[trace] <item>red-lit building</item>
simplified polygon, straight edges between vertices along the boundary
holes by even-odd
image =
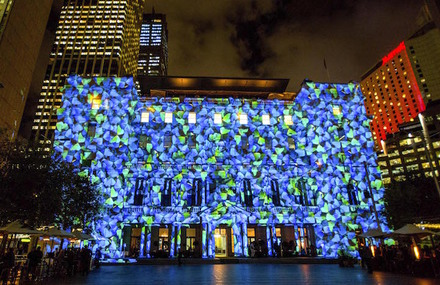
[[[362,76],[361,83],[362,91],[365,97],[365,104],[368,115],[372,116],[370,127],[374,137],[377,146],[381,146],[381,141],[386,139],[387,134],[392,134],[399,131],[399,125],[413,121],[417,115],[425,110],[425,106],[411,63],[408,50],[403,41],[399,46],[392,51],[364,75]]]

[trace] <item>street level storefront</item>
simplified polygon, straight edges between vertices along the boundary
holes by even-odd
[[[93,225],[95,238],[105,254],[111,257],[137,256],[142,257],[175,257],[180,249],[193,257],[264,256],[317,253],[322,256],[336,258],[339,249],[357,255],[356,233],[377,227],[378,223],[387,231],[383,215],[383,189],[373,147],[373,142],[359,86],[355,84],[337,84],[305,82],[294,101],[226,98],[138,98],[132,78],[83,78],[71,75],[63,91],[63,106],[58,110],[55,149],[64,159],[81,167],[81,175],[86,175],[101,188],[106,209],[101,219]],[[377,209],[377,216],[372,212]]]

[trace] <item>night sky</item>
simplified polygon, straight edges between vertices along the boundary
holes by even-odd
[[[239,0],[193,0],[189,1],[175,0],[148,0],[145,12],[151,12],[153,5],[156,12],[166,14],[169,34],[169,75],[198,76],[253,77],[290,78],[289,91],[297,91],[304,77],[317,81],[328,81],[328,76],[324,66],[324,57],[332,82],[359,81],[361,76],[365,72],[402,41],[407,38],[417,29],[416,20],[423,3],[421,0],[380,0],[337,1],[311,0]]]

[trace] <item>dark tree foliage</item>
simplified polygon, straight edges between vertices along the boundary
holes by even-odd
[[[72,165],[65,162],[60,158],[43,152],[35,151],[36,147],[30,146],[24,142],[18,141],[12,143],[3,138],[0,142],[0,224],[3,225],[10,221],[19,220],[33,226],[56,224],[64,228],[73,227],[71,226],[85,228],[100,212],[100,194],[97,188],[90,181],[88,175],[80,175]]]
[[[419,177],[410,177],[403,181],[393,181],[391,185],[386,189],[384,197],[386,214],[389,225],[395,229],[399,228],[408,223],[420,222],[425,219],[435,219],[440,217],[440,198],[435,186],[434,180],[431,178]]]

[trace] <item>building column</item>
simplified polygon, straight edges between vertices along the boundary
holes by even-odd
[[[170,246],[170,250],[169,255],[170,257],[174,257],[175,250],[176,232],[176,228],[172,223],[171,226],[171,231]]]
[[[177,228],[176,230],[177,234],[176,241],[176,246],[177,252],[180,250],[181,246],[181,224],[179,224],[175,227]]]
[[[150,256],[151,246],[151,225],[147,225],[146,230],[146,246],[145,250],[146,254],[147,259],[148,258],[152,257]]]
[[[205,223],[202,223],[202,257],[205,258],[206,258],[211,255],[210,254],[209,249],[210,251],[210,247],[208,235],[209,227],[210,229],[209,224]]]
[[[145,253],[144,249],[145,245],[145,226],[142,226],[141,233],[140,244],[140,248],[139,257],[145,257]]]
[[[272,256],[272,244],[273,244],[271,231],[271,227],[272,226],[268,225],[266,227],[266,236],[267,240],[268,254],[270,256]]]
[[[233,233],[233,239],[235,240],[231,241],[234,243],[234,256],[241,256],[243,255],[242,248],[242,240],[241,227],[235,223],[234,224],[232,227]]]
[[[248,257],[249,257],[248,243],[247,232],[247,223],[244,222],[242,225],[242,239],[243,249],[242,247],[243,256]]]

